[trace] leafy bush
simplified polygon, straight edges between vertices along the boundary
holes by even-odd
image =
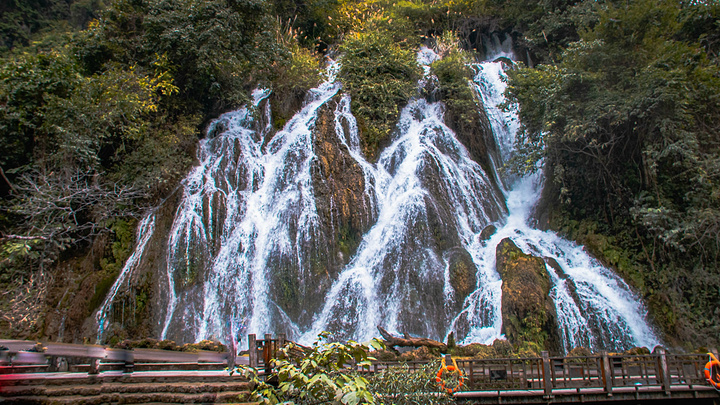
[[[302,102],[308,90],[317,86],[321,78],[320,62],[317,54],[314,54],[298,45],[293,37],[293,42],[287,44],[292,51],[289,63],[281,65],[275,70],[271,85],[272,89],[272,102],[273,124],[278,128],[282,128],[285,122],[300,109]]]
[[[272,360],[272,375],[261,381],[257,376],[257,369],[242,366],[235,370],[252,380],[256,387],[252,394],[253,398],[267,404],[275,404],[288,401],[299,404],[338,403],[354,405],[360,403],[375,404],[373,395],[367,388],[367,380],[356,372],[358,367],[369,367],[373,358],[368,356],[369,347],[350,340],[346,343],[331,342],[321,343],[330,337],[329,332],[323,332],[309,350],[304,350],[302,358],[296,358],[292,353],[297,350],[295,344],[291,342],[279,350],[278,358]],[[379,340],[373,340],[371,344],[375,349],[381,349],[385,346]],[[278,382],[277,388],[266,381],[274,379]]]
[[[436,374],[441,367],[440,361],[436,360],[421,366],[413,371],[405,364],[390,367],[370,375],[368,379],[368,388],[373,394],[379,403],[390,403],[398,405],[423,404],[433,405],[454,403],[453,398],[441,392],[435,381]]]
[[[380,146],[389,136],[399,116],[400,111],[410,98],[416,94],[416,83],[420,76],[420,71],[415,59],[414,52],[401,48],[388,33],[378,32],[352,33],[345,40],[340,49],[343,54],[340,76],[345,89],[352,97],[352,107],[360,126],[364,151],[366,155],[372,158],[376,156]]]
[[[468,65],[470,59],[467,54],[457,47],[457,40],[449,30],[438,42],[438,46],[442,59],[435,61],[431,66],[431,71],[438,79],[438,88],[437,97],[447,105],[447,112],[450,116],[450,124],[456,132],[461,131],[470,131],[479,127],[479,115],[477,111],[477,102],[469,83],[473,75],[473,71]]]

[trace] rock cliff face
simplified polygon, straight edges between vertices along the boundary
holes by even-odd
[[[288,316],[300,323],[307,324],[322,302],[316,298],[325,294],[343,266],[348,262],[357,249],[363,234],[367,231],[374,220],[375,213],[371,211],[372,203],[365,191],[365,181],[361,167],[350,155],[348,147],[339,140],[336,134],[335,112],[339,96],[319,108],[313,132],[313,147],[317,158],[312,161],[310,170],[320,234],[324,235],[326,243],[320,245],[314,241],[301,242],[308,251],[309,262],[304,264],[286,262],[270,270],[271,297]]]
[[[543,259],[523,253],[509,238],[504,238],[496,248],[497,256],[496,267],[503,280],[502,293],[502,307],[503,331],[510,342],[518,346],[532,341],[542,348],[554,352],[558,351],[556,330],[558,325],[553,302],[549,295],[551,284]]]

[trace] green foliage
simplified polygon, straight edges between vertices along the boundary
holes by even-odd
[[[78,28],[83,28],[91,19],[95,18],[97,11],[103,7],[102,0],[6,0],[0,6],[0,52],[22,46],[27,46],[38,33],[54,28],[55,33],[67,30],[71,27]]]
[[[130,255],[134,246],[135,238],[135,228],[137,224],[137,220],[120,218],[113,221],[110,227],[115,239],[110,246],[111,251],[110,256],[103,257],[100,261],[100,267],[102,271],[100,280],[95,287],[95,292],[89,302],[88,306],[91,310],[95,310],[102,302],[115,281],[122,268],[125,261]]]
[[[373,394],[379,403],[390,403],[398,405],[421,404],[433,405],[454,403],[453,397],[439,393],[439,387],[435,381],[435,377],[441,366],[440,362],[436,360],[420,366],[418,369],[410,370],[407,364],[389,367],[371,375],[368,379],[368,388]],[[449,385],[454,386],[458,384],[450,381]]]
[[[120,181],[129,183],[153,196],[167,196],[176,186],[179,180],[186,176],[188,168],[193,164],[193,152],[197,142],[201,115],[183,115],[174,119],[166,112],[161,112],[153,121],[149,123],[145,133],[153,136],[145,136],[129,145],[125,144],[125,154],[116,161],[109,176],[114,181]]]
[[[16,218],[10,230],[5,228],[4,233],[21,235],[0,240],[12,253],[17,240],[28,250],[30,246],[27,240],[34,239],[34,247],[43,253],[34,257],[42,263],[55,260],[59,252],[107,229],[104,219],[127,211],[133,199],[146,195],[133,187],[131,181],[111,181],[101,175],[111,168],[127,153],[125,148],[144,139],[148,120],[157,112],[159,98],[176,92],[171,77],[164,72],[144,72],[139,69],[115,66],[93,76],[84,76],[74,58],[64,48],[53,52],[24,53],[10,58],[0,69],[0,127],[5,135],[0,141],[0,164],[12,180],[16,199],[5,201],[5,210]],[[25,266],[27,272],[34,266]]]
[[[288,401],[299,404],[329,403],[354,405],[360,403],[374,404],[375,400],[368,388],[368,382],[364,377],[356,373],[357,367],[369,367],[373,358],[368,356],[368,346],[352,341],[345,343],[332,342],[320,343],[329,338],[329,333],[323,332],[309,351],[304,353],[302,358],[293,358],[291,353],[295,344],[290,343],[280,350],[279,358],[272,360],[273,371],[271,378],[277,378],[280,385],[276,388],[257,378],[257,370],[247,367],[240,367],[236,371],[251,379],[255,384],[256,388],[252,395],[255,399],[267,404],[275,404]],[[373,340],[372,346],[376,348],[384,348],[380,341]]]
[[[435,61],[431,66],[431,72],[437,76],[439,86],[438,90],[440,99],[444,100],[449,109],[457,112],[461,120],[466,121],[472,120],[471,116],[477,116],[474,110],[476,106],[473,94],[468,81],[473,77],[473,71],[468,66],[470,59],[468,55],[457,47],[457,40],[452,32],[448,31],[443,37],[437,40],[439,50],[442,59]]]
[[[267,3],[257,0],[228,1],[220,0],[191,0],[181,1],[156,0],[138,4],[121,0],[113,4],[79,44],[78,52],[85,67],[90,71],[102,69],[109,60],[129,64],[136,62],[148,67],[158,55],[163,55],[180,91],[178,98],[173,100],[188,113],[201,109],[216,114],[229,108],[236,107],[247,100],[247,87],[268,76],[270,67],[279,60],[287,59],[290,53],[274,41],[275,21],[267,12]]]
[[[209,0],[189,0],[185,1],[158,0],[149,3],[148,13],[143,22],[143,45],[154,53],[167,55],[180,86],[191,96],[199,97],[207,104],[211,99],[220,105],[212,106],[221,111],[229,107],[238,106],[246,100],[244,87],[248,78],[244,74],[250,73],[252,67],[256,70],[267,69],[281,54],[282,49],[276,46],[271,28],[273,23],[266,11],[266,3],[258,0],[223,1]]]
[[[291,82],[295,89],[310,87],[312,56],[298,48],[293,59],[287,43],[280,43],[275,36],[275,19],[269,15],[265,1],[190,0],[181,3],[157,0],[146,2],[117,0],[86,30],[52,42],[45,42],[5,56],[0,66],[0,169],[9,177],[1,189],[3,219],[0,232],[13,236],[0,239],[3,268],[24,268],[26,273],[55,261],[65,248],[80,248],[100,233],[109,231],[105,217],[116,215],[136,216],[146,202],[166,197],[190,166],[201,125],[211,116],[242,103],[250,87],[274,77]],[[99,3],[80,1],[63,3],[72,10],[62,16],[90,13]],[[15,0],[9,8],[32,12],[31,1]]]
[[[47,54],[42,53],[34,54],[26,53],[3,61],[0,65],[0,106],[0,131],[3,135],[0,145],[0,163],[6,170],[24,166],[32,160],[34,148],[48,137],[42,133],[43,118],[48,96],[67,97],[78,84],[79,78],[72,60],[63,52],[54,52]]]
[[[401,48],[388,33],[378,32],[354,33],[346,38],[341,47],[343,55],[340,77],[347,92],[352,96],[353,111],[358,119],[362,134],[363,148],[367,156],[375,157],[381,144],[386,141],[399,115],[399,111],[416,92],[416,82],[420,74],[413,52]]]
[[[442,59],[432,62],[431,71],[438,79],[437,98],[445,103],[449,117],[450,124],[456,132],[476,131],[480,125],[477,102],[469,81],[473,78],[473,71],[468,66],[470,59],[466,53],[458,48],[456,39],[451,31],[447,31],[445,35],[437,41]]]
[[[289,63],[280,65],[275,70],[271,85],[272,90],[273,122],[276,128],[282,128],[287,121],[299,110],[306,93],[310,89],[315,87],[319,84],[321,77],[320,62],[317,55],[298,45],[296,35],[290,27],[288,34],[289,38],[287,42],[288,49],[292,50]]]

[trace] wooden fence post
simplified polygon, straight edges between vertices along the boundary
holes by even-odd
[[[286,342],[286,334],[279,334],[278,337],[277,342],[277,346],[275,350],[275,352],[285,346]]]
[[[132,351],[128,350],[123,352],[123,360],[124,362],[123,373],[132,373],[134,370],[134,354]]]
[[[552,373],[548,351],[542,351],[541,354],[542,358],[543,370],[544,397],[547,399],[552,398],[552,391],[553,387],[552,382]]]
[[[609,357],[607,351],[601,351],[601,357],[602,377],[605,391],[608,396],[612,396],[612,377]]]
[[[660,347],[654,349],[658,356],[656,364],[657,371],[663,390],[666,395],[670,395],[670,374],[668,365],[666,352],[664,348]]]
[[[264,363],[265,373],[267,375],[271,373],[271,359],[273,355],[273,345],[272,338],[271,334],[264,334],[263,353],[263,359]]]
[[[134,361],[132,360],[128,360],[130,361],[125,361],[123,369],[123,373],[126,374],[128,374],[133,373],[134,369]]]
[[[248,344],[249,366],[251,367],[258,368],[258,362],[257,343],[255,334],[248,334]]]
[[[469,370],[468,375],[469,387],[474,387],[474,378],[473,373],[474,375],[473,364],[473,360],[469,360],[468,365],[469,363]]]
[[[233,345],[229,345],[228,349],[227,366],[229,370],[233,370],[235,367],[236,360],[236,356],[235,349],[231,346]]]

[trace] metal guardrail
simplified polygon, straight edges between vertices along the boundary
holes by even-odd
[[[46,372],[87,370],[88,374],[98,374],[101,369],[122,368],[124,372],[133,372],[137,365],[141,365],[145,368],[163,369],[183,367],[191,368],[214,365],[221,368],[227,366],[234,365],[236,358],[227,352],[212,352],[208,351],[188,352],[171,351],[154,349],[136,349],[130,350],[114,349],[96,345],[83,345],[56,343],[39,344],[35,342],[23,341],[0,340],[0,345],[8,349],[0,351],[0,374],[4,374],[24,372]],[[39,352],[38,347],[43,348]]]

